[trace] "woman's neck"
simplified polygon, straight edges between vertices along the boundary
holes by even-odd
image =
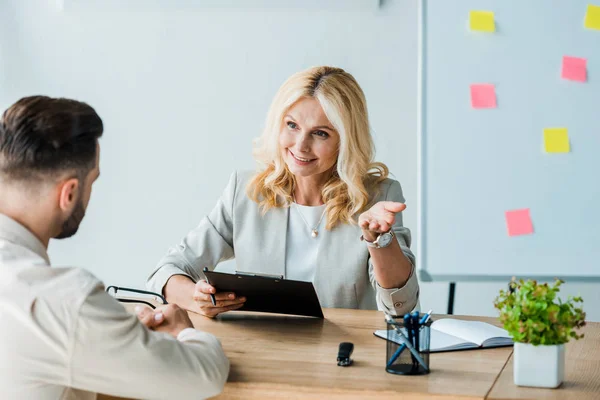
[[[296,186],[293,194],[296,203],[301,205],[312,206],[318,206],[324,204],[322,197],[322,190],[324,183],[317,177],[296,177]]]

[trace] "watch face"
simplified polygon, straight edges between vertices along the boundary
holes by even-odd
[[[382,247],[387,247],[391,242],[393,238],[392,234],[388,232],[381,235],[378,241],[379,246]]]

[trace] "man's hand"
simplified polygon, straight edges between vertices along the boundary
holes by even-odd
[[[164,321],[164,315],[162,312],[151,309],[150,307],[137,305],[135,308],[135,312],[140,322],[150,329],[153,329]]]
[[[181,331],[187,328],[193,328],[193,325],[186,311],[174,304],[167,304],[169,305],[158,306],[154,311],[148,307],[141,307],[138,313],[138,307],[136,307],[136,313],[141,322],[150,329],[161,332],[167,333],[176,338]]]

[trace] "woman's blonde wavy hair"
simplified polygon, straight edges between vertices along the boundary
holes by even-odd
[[[373,161],[374,153],[374,146],[369,126],[367,108],[364,93],[352,75],[339,68],[324,66],[318,66],[296,73],[286,80],[275,95],[266,118],[265,128],[262,135],[254,141],[254,157],[262,168],[253,178],[247,188],[247,195],[258,203],[264,214],[271,208],[291,206],[295,184],[295,177],[289,170],[281,154],[279,141],[284,115],[301,98],[314,98],[318,100],[328,119],[339,134],[340,138],[337,162],[322,190],[322,198],[326,206],[327,223],[325,228],[329,230],[339,223],[356,223],[354,215],[367,209],[374,190],[388,175],[388,168],[382,163]]]

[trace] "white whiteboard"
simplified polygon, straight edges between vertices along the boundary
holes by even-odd
[[[589,0],[572,0],[551,3],[545,0],[457,0],[451,1],[423,0],[420,12],[420,56],[419,221],[418,258],[420,280],[503,280],[514,276],[544,278],[560,277],[571,280],[600,280],[600,31],[585,29],[583,22]],[[534,234],[508,237],[504,211],[529,208],[534,230]],[[564,154],[544,153],[543,128],[568,127],[571,151]],[[478,83],[495,84],[498,107],[494,109],[471,109],[469,86]],[[564,55],[587,58],[587,82],[582,83],[561,79],[562,60]],[[496,33],[470,32],[468,24],[470,10],[486,10],[495,12]]]

